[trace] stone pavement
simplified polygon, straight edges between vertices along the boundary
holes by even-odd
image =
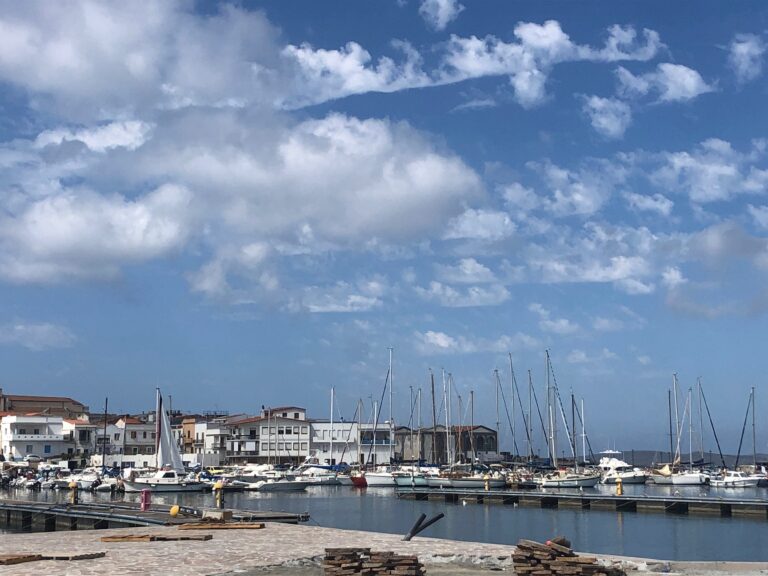
[[[507,564],[514,547],[416,537],[410,542],[403,542],[400,535],[342,530],[312,526],[269,523],[263,530],[197,531],[180,531],[173,527],[162,527],[19,534],[5,534],[0,537],[0,554],[29,553],[47,554],[60,553],[72,554],[105,551],[105,558],[76,561],[42,561],[10,566],[0,566],[0,574],[22,574],[31,576],[59,574],[82,575],[162,574],[166,576],[183,575],[206,575],[247,571],[257,567],[282,564],[322,556],[326,547],[369,547],[373,549],[417,554],[424,562],[460,561],[474,563]],[[99,537],[107,535],[146,534],[189,535],[211,533],[214,539],[207,541],[101,543]]]

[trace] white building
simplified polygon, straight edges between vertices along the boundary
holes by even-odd
[[[223,420],[194,422],[193,451],[182,453],[182,459],[185,465],[190,466],[198,464],[204,467],[216,467],[225,463],[227,448],[227,441],[230,437],[230,426]]]
[[[22,460],[31,455],[45,459],[64,456],[73,446],[65,437],[63,429],[63,418],[59,416],[31,415],[8,415],[0,418],[0,445],[3,454],[7,460]]]
[[[311,420],[310,425],[311,432],[310,449],[310,456],[317,459],[320,465],[332,465],[344,463],[355,464],[360,461],[359,429],[356,422],[336,422],[332,424],[328,421],[322,420]]]
[[[121,468],[142,468],[153,467],[157,465],[155,456],[156,444],[155,422],[144,422],[134,417],[122,417],[114,422],[108,423],[105,437],[103,424],[95,424],[96,447],[95,452],[91,458],[91,466],[102,466],[102,452],[106,442],[106,466]]]

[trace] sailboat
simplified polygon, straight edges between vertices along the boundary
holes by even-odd
[[[145,477],[134,477],[132,473],[123,482],[125,492],[140,492],[146,489],[156,492],[199,492],[208,488],[207,484],[187,477],[183,464],[180,452],[173,438],[169,418],[163,407],[162,396],[157,388],[156,428],[156,456],[157,470],[153,475]]]

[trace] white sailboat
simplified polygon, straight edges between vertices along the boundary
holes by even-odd
[[[145,489],[149,489],[154,492],[197,492],[205,490],[208,486],[204,483],[191,478],[187,477],[183,464],[180,452],[173,438],[169,418],[163,407],[162,397],[158,388],[157,390],[156,429],[156,456],[157,470],[153,475],[146,477],[129,477],[123,480],[124,492],[140,492]]]

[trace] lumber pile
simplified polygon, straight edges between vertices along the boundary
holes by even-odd
[[[354,575],[377,576],[381,575],[422,576],[426,574],[424,567],[415,555],[400,555],[393,552],[372,552],[370,548],[326,548],[323,565],[325,576],[341,576]]]
[[[550,540],[546,544],[524,539],[519,541],[516,546],[516,550],[512,557],[514,570],[519,576],[625,576],[624,572],[618,567],[600,564],[595,557],[577,555],[570,547],[570,542],[564,538],[560,537]]]

